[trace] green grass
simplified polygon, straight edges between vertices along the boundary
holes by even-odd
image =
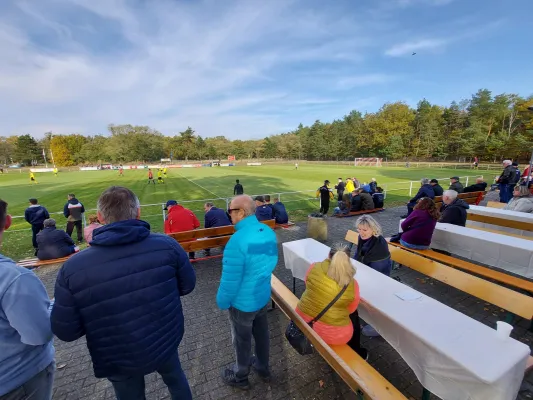
[[[328,178],[334,187],[338,177],[356,176],[361,182],[376,178],[379,185],[387,189],[386,206],[404,204],[409,196],[409,185],[407,181],[428,177],[472,176],[481,171],[446,169],[424,169],[392,167],[356,167],[332,165],[303,164],[296,172],[293,165],[267,165],[256,167],[229,167],[170,169],[165,184],[147,185],[147,171],[125,170],[125,177],[119,177],[117,171],[90,171],[60,172],[57,178],[51,173],[36,173],[38,184],[30,184],[28,174],[15,171],[0,175],[0,197],[9,203],[9,213],[14,216],[23,216],[29,197],[36,197],[49,211],[57,221],[60,228],[67,224],[62,212],[68,193],[75,193],[90,214],[90,209],[95,209],[97,200],[102,191],[112,185],[126,186],[135,192],[143,205],[141,217],[150,223],[153,231],[162,232],[163,222],[161,203],[173,198],[197,213],[198,218],[203,221],[203,203],[208,199],[214,199],[217,206],[226,208],[226,199],[232,197],[235,180],[240,179],[246,193],[251,195],[266,194],[275,195],[279,192],[292,220],[302,219],[311,211],[318,209],[318,201],[309,199],[314,197],[314,191]],[[2,254],[17,260],[32,255],[31,232],[23,218],[15,218],[13,225],[4,235]],[[449,182],[445,180],[441,182],[444,188]],[[298,191],[310,191],[306,193],[286,193]],[[415,194],[418,185],[412,185]]]

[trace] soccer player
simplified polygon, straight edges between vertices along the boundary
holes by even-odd
[[[124,172],[122,164],[120,164],[119,169],[119,175],[120,177],[124,176]]]
[[[166,179],[167,177],[167,167],[164,167],[163,170],[163,175]]]
[[[38,183],[33,172],[30,171],[30,183],[33,183],[38,184]]]
[[[55,167],[54,166],[53,172],[55,177],[59,176],[58,175],[58,169]]]
[[[236,180],[236,185],[234,187],[234,195],[240,195],[244,194],[244,190],[242,184],[241,185],[239,179]]]
[[[160,167],[160,169],[158,169],[158,178],[157,180],[159,184],[164,183],[164,181],[162,175],[163,171]]]
[[[298,170],[298,163],[295,163],[295,169]]]
[[[330,201],[334,199],[334,196],[332,191],[329,187],[330,182],[328,181],[330,180],[325,180],[324,185],[318,188],[316,193],[316,197],[320,197],[321,202],[320,213],[326,215],[328,214]]]
[[[148,172],[148,182],[147,182],[149,185],[151,181],[155,186],[155,181],[153,175],[153,173],[151,169],[149,169]]]

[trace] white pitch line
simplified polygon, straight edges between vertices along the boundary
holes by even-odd
[[[196,185],[206,191],[211,193],[216,196],[217,199],[221,198],[223,198],[219,196],[219,195],[212,191],[199,184],[192,180],[184,176],[178,172],[177,172],[180,177],[181,177]]]

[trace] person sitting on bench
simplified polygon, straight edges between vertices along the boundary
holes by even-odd
[[[358,191],[361,199],[361,210],[363,211],[368,210],[372,210],[376,207],[374,207],[374,203],[372,197],[369,192],[363,189],[359,189]]]
[[[39,260],[48,260],[62,258],[73,254],[77,249],[73,240],[66,232],[60,229],[56,229],[56,220],[50,218],[43,221],[44,229],[37,234],[37,241],[38,249],[36,255]]]
[[[381,187],[377,186],[376,188],[376,192],[372,194],[372,199],[374,204],[374,208],[383,208],[384,206],[384,197],[383,190]]]
[[[346,215],[350,213],[351,207],[350,195],[347,193],[343,195],[342,200],[338,202],[338,206],[334,210],[333,215]],[[353,196],[352,199],[353,201]]]
[[[391,256],[388,248],[388,244],[382,233],[382,229],[378,222],[369,215],[363,215],[357,219],[355,225],[359,235],[357,247],[353,258],[356,260],[385,275],[390,276],[392,268]],[[362,331],[363,335],[373,337],[380,336],[378,332],[370,325],[366,325]]]
[[[355,190],[351,192],[351,203],[350,212],[356,212],[361,211],[362,204],[362,200],[360,195],[359,194],[359,190]]]
[[[504,210],[510,210],[520,212],[529,213],[533,213],[533,196],[529,190],[526,186],[515,186],[512,199],[505,205]]]
[[[478,177],[475,184],[468,186],[464,188],[463,193],[470,193],[474,192],[485,191],[487,187],[487,183],[480,177]]]
[[[258,220],[261,221],[269,220],[273,219],[272,210],[272,208],[267,206],[265,203],[264,197],[262,196],[256,196],[254,200],[255,200],[256,207],[255,214]]]
[[[421,187],[417,193],[409,202],[407,206],[408,213],[400,218],[407,218],[412,212],[414,207],[419,199],[424,197],[428,197],[434,200],[435,196],[435,192],[433,188],[430,183],[430,181],[427,177],[420,180],[421,183]]]
[[[447,223],[459,226],[465,226],[467,218],[467,209],[469,209],[469,204],[462,200],[458,198],[458,193],[453,190],[446,190],[442,197],[443,204],[440,211],[441,215],[439,222],[443,223]]]
[[[272,207],[273,212],[273,216],[276,222],[276,224],[286,224],[290,221],[289,220],[288,214],[284,205],[280,200],[279,202],[279,198],[275,198]]]
[[[349,259],[349,247],[340,244],[332,247],[326,260],[312,264],[308,270],[305,277],[306,288],[295,310],[307,323],[314,319],[338,294],[346,286],[345,290],[341,296],[312,327],[316,332],[328,345],[340,345],[347,344],[365,360],[368,354],[367,350],[360,346],[360,323],[357,309],[360,299],[358,282],[353,278],[356,272]]]
[[[440,213],[432,199],[426,197],[419,200],[410,216],[401,223],[401,227],[403,231],[400,240],[400,244],[408,248],[420,250],[428,249],[431,243],[432,236],[436,226],[436,224],[440,217]]]

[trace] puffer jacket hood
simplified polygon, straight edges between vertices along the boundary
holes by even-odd
[[[93,239],[90,246],[113,246],[127,244],[142,241],[150,235],[150,226],[147,222],[140,220],[127,220],[113,223],[94,230],[93,233]]]

